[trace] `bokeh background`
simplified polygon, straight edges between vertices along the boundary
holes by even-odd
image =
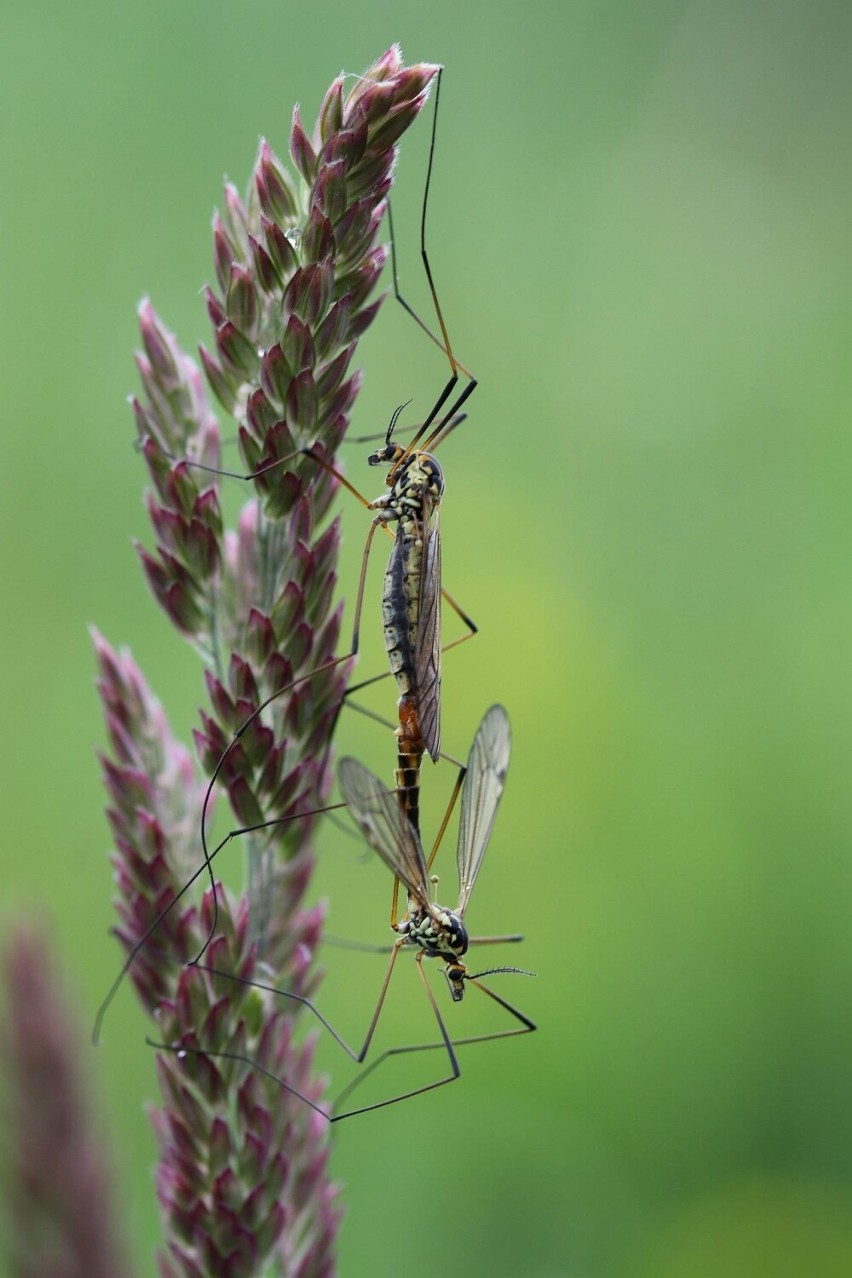
[[[457,352],[481,379],[468,424],[445,448],[444,580],[481,625],[480,638],[446,658],[446,746],[463,755],[483,708],[499,698],[513,716],[515,755],[494,841],[469,916],[477,931],[523,930],[527,944],[507,955],[539,976],[494,978],[541,1025],[537,1036],[468,1050],[460,1083],[336,1131],[334,1170],[346,1187],[340,1273],[385,1278],[407,1267],[452,1268],[476,1278],[681,1278],[852,1273],[852,857],[850,853],[850,313],[850,93],[852,9],[840,0],[578,2],[283,5],[269,0],[85,3],[8,6],[0,28],[2,517],[3,914],[47,908],[69,995],[85,1028],[115,969],[107,831],[93,747],[102,740],[86,623],[132,648],[185,740],[201,696],[198,664],[148,598],[129,540],[146,534],[141,467],[131,445],[136,302],[146,292],[188,349],[208,333],[199,287],[210,277],[209,218],[225,174],[244,188],[260,133],[283,154],[294,100],[311,121],[333,74],[362,69],[396,39],[408,57],[447,64],[429,230],[435,270]],[[142,1107],[153,1092],[153,1063],[128,989],[115,1006],[102,1049],[81,1047],[138,1273],[151,1274],[158,1227],[151,1182],[154,1148]],[[396,403],[430,404],[445,372],[439,355],[391,301],[360,351],[366,379],[352,430],[380,430]],[[331,829],[324,836],[319,892],[331,898],[334,931],[377,941],[386,934],[387,874]],[[416,239],[429,127],[424,119],[405,144],[396,196],[406,292],[426,310]],[[375,995],[381,959],[331,953],[323,1006],[355,1039]],[[382,731],[350,715],[342,743],[383,774],[391,767]],[[414,976],[405,971],[387,1033],[423,1024]],[[363,511],[348,508],[342,584],[352,586],[364,530]],[[425,819],[436,822],[448,777],[435,772]]]

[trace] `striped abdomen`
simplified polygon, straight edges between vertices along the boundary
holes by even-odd
[[[413,828],[419,833],[419,788],[420,768],[425,746],[420,729],[414,699],[409,695],[403,695],[399,702],[400,727],[396,730],[398,758],[396,773],[396,785],[401,806]]]
[[[412,534],[412,521],[400,521],[385,575],[382,602],[382,613],[386,648],[390,666],[401,696],[416,694],[416,645],[421,603],[420,599],[424,546],[422,536]]]

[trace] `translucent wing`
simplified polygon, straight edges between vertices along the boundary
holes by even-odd
[[[435,508],[427,522],[421,573],[418,620],[414,652],[414,674],[419,725],[426,748],[433,759],[437,759],[440,749],[440,698],[441,676],[440,661],[441,651],[440,615],[441,593],[441,551],[438,512]]]
[[[504,788],[510,755],[511,737],[508,716],[503,706],[495,705],[487,711],[473,741],[468,759],[462,796],[457,857],[460,891],[457,914],[464,914],[490,838],[499,802]]]
[[[410,895],[423,904],[428,904],[429,898],[426,861],[419,838],[402,809],[396,794],[386,789],[377,777],[352,758],[343,758],[339,765],[338,774],[340,786],[350,814],[368,843],[405,887]]]

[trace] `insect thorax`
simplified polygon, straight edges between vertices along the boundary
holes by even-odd
[[[386,478],[389,491],[372,505],[382,512],[382,518],[387,521],[399,520],[423,523],[426,505],[432,512],[439,505],[444,493],[445,483],[442,468],[432,454],[425,452],[413,452],[398,470],[396,464],[404,455],[404,451],[396,444],[373,454],[369,459],[372,464],[382,461],[393,462]]]
[[[466,953],[469,943],[469,937],[463,921],[457,914],[436,904],[431,912],[424,909],[415,909],[399,926],[399,932],[411,943],[421,948],[427,957],[437,957],[449,962],[458,959]]]

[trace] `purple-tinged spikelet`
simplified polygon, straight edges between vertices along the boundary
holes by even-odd
[[[50,957],[46,930],[30,925],[17,925],[7,940],[2,958],[5,1018],[0,1044],[6,1158],[2,1248],[11,1278],[110,1278],[131,1273],[115,1230],[109,1172],[93,1130],[92,1120],[80,1076],[80,1041],[70,1019],[57,963]]]

